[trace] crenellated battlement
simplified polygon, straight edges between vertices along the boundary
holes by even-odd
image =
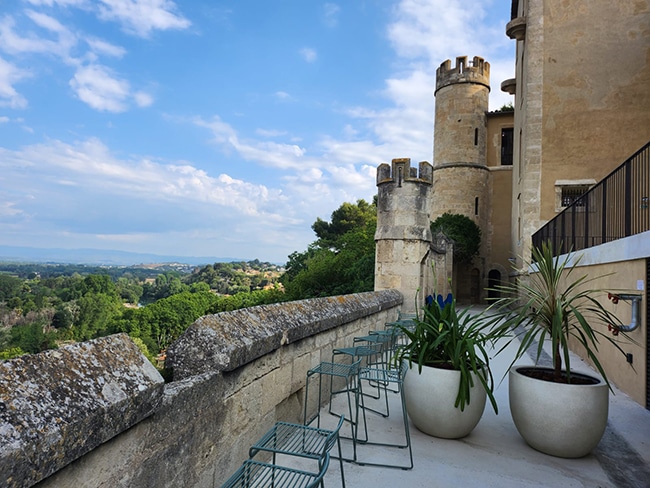
[[[410,158],[397,158],[392,160],[391,165],[384,163],[378,166],[377,171],[377,185],[388,183],[397,183],[397,187],[401,187],[403,182],[407,182],[422,183],[431,185],[433,181],[433,167],[429,162],[423,161],[419,163],[418,168],[410,167]]]
[[[474,56],[471,62],[467,62],[467,56],[457,56],[455,66],[451,68],[451,60],[445,60],[436,71],[436,92],[442,88],[451,84],[468,83],[480,84],[485,86],[489,89],[490,64],[480,57]]]

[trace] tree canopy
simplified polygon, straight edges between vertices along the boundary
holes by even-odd
[[[329,296],[372,290],[374,286],[374,271],[375,249],[374,235],[376,230],[376,202],[370,203],[359,199],[356,204],[344,203],[332,213],[329,222],[318,218],[312,226],[317,238],[304,252],[292,252],[286,265],[286,271],[281,279],[288,300],[295,300],[307,298]]]
[[[445,213],[432,222],[430,226],[432,234],[442,233],[454,241],[454,258],[458,263],[465,264],[470,264],[473,258],[479,254],[481,239],[481,231],[477,224],[468,217],[464,215],[458,214]]]
[[[255,260],[247,263],[217,263],[184,274],[171,268],[153,276],[136,272],[131,268],[122,268],[121,274],[114,269],[107,269],[110,274],[96,267],[83,276],[76,271],[82,268],[54,268],[48,265],[13,265],[5,272],[0,271],[0,360],[57,347],[61,343],[86,340],[118,332],[127,332],[150,359],[176,339],[190,324],[203,315],[285,300],[284,294],[276,284],[280,273],[280,266]],[[68,276],[61,275],[65,269],[73,272]]]

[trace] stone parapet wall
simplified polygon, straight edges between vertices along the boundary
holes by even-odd
[[[200,318],[170,349],[174,381],[166,384],[126,335],[122,334],[0,363],[0,485],[10,487],[180,487],[217,487],[246,459],[249,446],[277,421],[301,421],[306,371],[324,360],[330,361],[333,348],[351,345],[355,336],[363,335],[395,319],[404,299],[395,289],[256,307]],[[184,358],[184,354],[194,355],[199,353],[208,359]]]
[[[0,362],[0,485],[4,487],[18,487],[29,486],[60,469],[79,457],[152,414],[161,403],[163,391],[163,378],[125,333],[113,336]]]

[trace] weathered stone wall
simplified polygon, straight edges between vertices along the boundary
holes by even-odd
[[[176,380],[166,384],[126,335],[117,335],[0,363],[0,486],[25,487],[36,485],[41,488],[82,487],[218,487],[247,456],[248,447],[278,420],[297,421],[301,419],[306,371],[324,360],[331,360],[332,348],[351,345],[354,338],[395,319],[403,297],[395,290],[372,292],[257,307],[200,318],[170,349],[169,365]]]
[[[41,353],[0,362],[0,485],[8,487],[29,486],[58,470],[77,458],[152,414],[162,400],[163,378],[126,335],[120,334]]]

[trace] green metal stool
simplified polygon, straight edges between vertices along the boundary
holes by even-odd
[[[253,460],[246,460],[242,465],[222,486],[222,488],[264,488],[268,487],[279,488],[313,488],[322,484],[323,479],[329,465],[330,459],[327,454],[321,469],[318,473],[314,473],[261,462]]]
[[[391,368],[388,362],[392,354],[392,345],[393,339],[391,334],[382,333],[385,331],[370,331],[368,335],[364,336],[354,337],[354,344],[358,346],[360,345],[377,351],[376,356],[370,354],[367,359],[366,366],[372,366],[387,369]],[[376,394],[364,392],[365,397],[377,400],[381,399],[382,389],[386,394],[387,385],[376,382],[369,382],[369,385],[376,389]],[[388,417],[390,413],[388,409],[382,411],[366,406],[365,408],[384,417]]]
[[[408,448],[410,462],[406,465],[393,465],[361,461],[355,458],[356,463],[360,465],[380,466],[392,468],[400,468],[406,470],[413,468],[413,460],[408,417],[406,410],[403,383],[404,378],[408,371],[408,365],[405,361],[398,369],[387,369],[372,367],[365,367],[361,369],[359,373],[360,395],[361,404],[357,407],[362,409],[364,413],[364,422],[365,420],[364,397],[362,393],[362,380],[374,381],[386,384],[395,384],[400,395],[404,427],[405,443],[387,443],[373,442],[368,439],[363,443],[366,447],[373,445],[377,446],[392,447],[401,449]],[[388,398],[386,395],[386,402],[388,405]]]
[[[356,458],[356,453],[358,438],[358,424],[359,386],[358,375],[360,370],[361,358],[351,364],[327,362],[322,362],[307,372],[304,406],[304,424],[309,425],[316,421],[316,426],[320,429],[320,407],[323,403],[322,399],[323,387],[322,382],[324,377],[329,380],[328,414],[342,418],[350,424],[351,434],[349,438],[338,433],[339,438],[344,438],[352,441],[353,449],[353,458],[344,458],[340,455],[340,459],[351,461]],[[310,378],[318,376],[318,396],[317,411],[315,416],[309,419],[307,413],[309,402],[309,392]],[[348,417],[333,411],[332,406],[333,395],[346,393],[348,408]],[[332,381],[337,378],[345,382],[345,387],[339,390],[333,390]],[[367,439],[367,428],[364,423],[364,439]]]
[[[322,470],[322,466],[334,445],[338,445],[342,487],[346,488],[339,432],[346,418],[342,415],[335,430],[330,430],[312,427],[305,425],[282,422],[278,422],[257,442],[249,450],[249,455],[251,459],[260,452],[269,452],[273,454],[273,464],[277,464],[277,454],[317,460],[320,472]]]

